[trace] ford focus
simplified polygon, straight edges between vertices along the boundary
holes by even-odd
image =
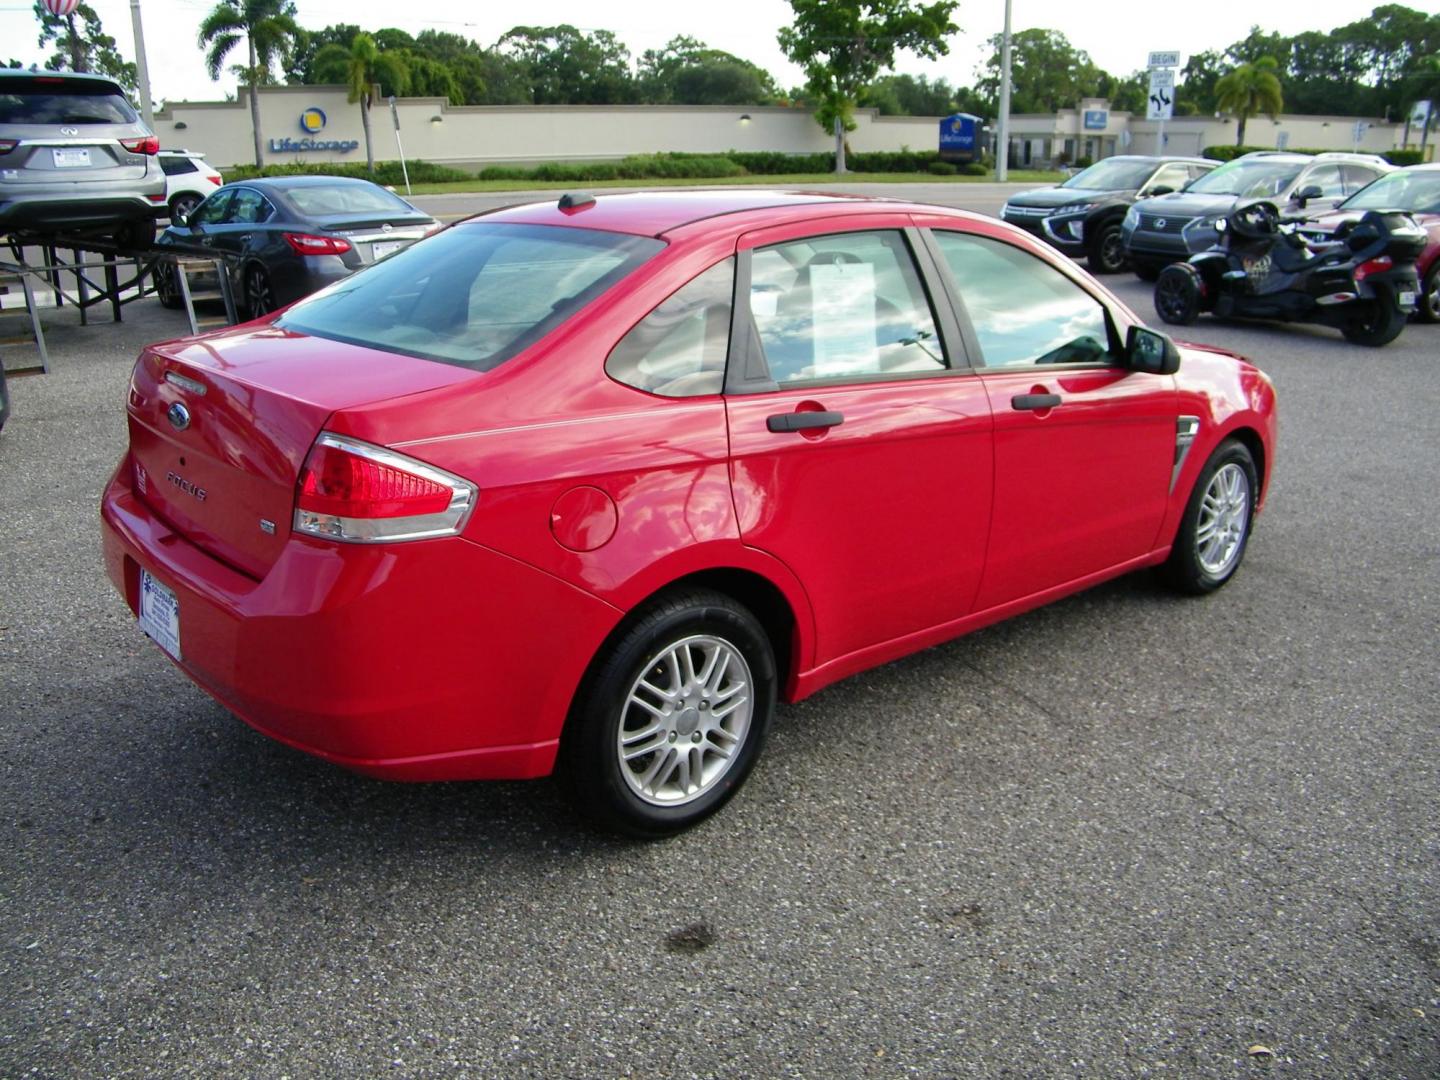
[[[1155,566],[1184,593],[1211,593],[1239,569],[1273,469],[1276,404],[1271,381],[1247,361],[1209,348],[1175,346],[1046,244],[996,220],[924,205],[792,193],[715,191],[628,194],[513,207],[462,222],[281,311],[238,327],[146,347],[135,367],[128,400],[129,445],[102,499],[106,569],[142,629],[194,681],[261,733],[351,770],[397,780],[531,778],[559,771],[585,812],[606,826],[650,836],[678,831],[720,808],[755,767],[776,710],[842,678],[1134,570]]]

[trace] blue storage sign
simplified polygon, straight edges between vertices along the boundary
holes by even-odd
[[[978,157],[980,152],[979,139],[982,118],[971,114],[957,113],[941,119],[939,125],[939,150],[943,157],[971,159]]]
[[[1105,130],[1108,125],[1108,110],[1086,110],[1084,114],[1083,125],[1086,130]]]

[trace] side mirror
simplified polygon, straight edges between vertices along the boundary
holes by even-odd
[[[1127,365],[1131,370],[1160,375],[1176,374],[1180,365],[1180,353],[1172,340],[1165,334],[1139,326],[1131,326],[1128,332],[1126,346]]]
[[[1305,207],[1307,201],[1322,197],[1323,193],[1322,188],[1318,185],[1314,184],[1310,184],[1303,187],[1292,196],[1292,200],[1301,208]]]
[[[1145,193],[1150,196],[1158,196],[1173,193],[1175,189],[1169,185],[1161,184],[1150,189]]]

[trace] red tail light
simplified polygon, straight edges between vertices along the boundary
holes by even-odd
[[[299,255],[338,255],[351,250],[351,244],[345,238],[293,233],[285,233],[284,238],[291,248]]]
[[[344,436],[322,433],[306,458],[298,477],[294,527],[297,531],[334,540],[353,542],[387,542],[458,534],[475,500],[476,488],[465,480],[406,456]]]
[[[1354,272],[1354,278],[1357,283],[1363,281],[1370,275],[1388,270],[1393,267],[1393,259],[1387,255],[1382,255],[1358,265]]]
[[[219,175],[209,175],[205,177],[209,182],[218,186],[223,184],[223,178]]]
[[[152,135],[143,137],[119,140],[121,144],[128,152],[148,155],[156,155],[159,151],[159,142],[158,137]]]

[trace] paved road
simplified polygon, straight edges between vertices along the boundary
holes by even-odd
[[[122,446],[127,365],[142,341],[180,332],[178,315],[132,307],[123,326],[80,329],[51,314],[55,373],[14,383],[17,413],[0,438],[0,1076],[869,1076],[1433,1077],[1440,1074],[1440,661],[1440,514],[1436,494],[1440,328],[1416,327],[1385,351],[1353,349],[1332,332],[1199,323],[1188,336],[1250,353],[1277,379],[1283,410],[1280,462],[1270,508],[1234,584],[1208,600],[1176,600],[1141,575],[845,682],[782,714],[764,760],[744,793],[717,820],[666,844],[615,843],[578,828],[547,783],[397,787],[344,774],[258,737],[188,684],[141,637],[99,570],[95,504]],[[1117,279],[1119,295],[1148,312],[1146,288]]]

